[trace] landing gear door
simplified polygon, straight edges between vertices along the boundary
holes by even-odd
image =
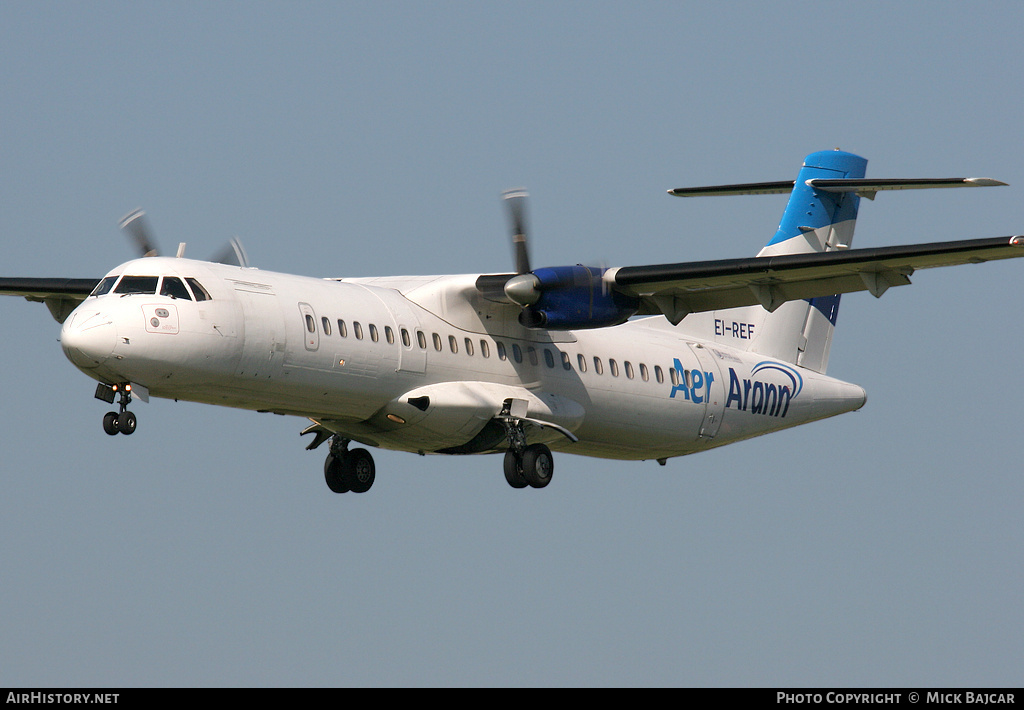
[[[699,344],[689,343],[690,348],[700,364],[700,371],[691,371],[688,375],[688,383],[692,386],[694,393],[704,399],[706,405],[704,418],[699,431],[700,439],[712,439],[717,435],[722,421],[726,396],[725,383],[723,379],[715,357],[708,349]]]

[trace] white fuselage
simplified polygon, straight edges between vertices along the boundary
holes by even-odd
[[[673,327],[662,317],[640,318],[613,328],[576,331],[529,330],[518,325],[516,308],[484,300],[474,288],[476,275],[340,280],[318,279],[176,258],[148,258],[121,265],[110,275],[161,276],[201,285],[206,294],[160,295],[160,290],[90,296],[64,322],[61,339],[70,360],[90,376],[107,384],[131,382],[155,396],[307,417],[364,444],[415,452],[480,453],[507,449],[492,422],[506,399],[526,400],[530,417],[556,426],[539,429],[530,437],[570,453],[619,459],[659,459],[686,454],[857,409],[866,401],[863,389],[796,366],[686,333],[685,324]],[[557,429],[570,431],[579,439],[574,443]]]

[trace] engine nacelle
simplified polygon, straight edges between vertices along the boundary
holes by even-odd
[[[539,296],[531,305],[524,309],[519,319],[521,324],[527,327],[560,330],[596,328],[620,324],[636,313],[639,308],[639,299],[618,293],[608,287],[603,281],[603,268],[572,266],[540,268],[532,272]]]

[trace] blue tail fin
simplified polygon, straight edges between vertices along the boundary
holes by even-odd
[[[820,252],[846,248],[851,246],[860,198],[855,192],[832,192],[814,188],[807,181],[818,179],[857,179],[864,178],[867,160],[859,156],[840,151],[820,151],[807,156],[795,182],[790,198],[775,236],[760,252],[759,256]],[[787,303],[773,313],[766,314],[761,333],[764,338],[755,348],[819,372],[825,372],[838,311],[840,295]]]
[[[808,181],[858,180],[864,178],[867,160],[858,156],[837,150],[817,152],[807,156],[795,182],[757,183],[677,190],[673,194],[689,195],[790,193],[789,201],[776,234],[757,256],[812,253],[847,248],[851,243],[860,200],[856,190],[836,189],[836,185],[811,185]],[[838,310],[839,295],[828,297],[785,302],[770,312],[759,306],[742,307],[689,318],[683,326],[699,332],[715,332],[715,339],[820,372],[825,372]]]
[[[841,151],[820,151],[807,156],[797,178],[777,232],[760,255],[790,254],[814,252],[845,248],[851,243],[860,197],[854,192],[834,192],[817,189],[806,183],[816,179],[855,179],[864,177],[867,159]]]
[[[807,156],[796,180],[674,189],[669,193],[684,197],[695,196],[790,193],[789,201],[776,234],[757,256],[805,254],[843,249],[851,246],[861,196],[873,199],[878,191],[916,189],[999,186],[1006,183],[986,178],[865,179],[867,160],[857,155],[836,150],[816,152]],[[691,316],[682,326],[697,335],[730,345],[799,365],[823,373],[826,368],[839,305],[839,295],[800,301],[789,301],[775,307],[769,293],[762,306],[742,307]]]

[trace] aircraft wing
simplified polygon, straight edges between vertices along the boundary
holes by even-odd
[[[101,279],[35,278],[0,278],[0,295],[22,296],[28,300],[45,303],[53,316],[59,322],[63,322],[69,313],[89,295]]]
[[[605,273],[604,280],[613,290],[642,300],[640,314],[663,313],[672,323],[678,323],[686,314],[760,304],[771,312],[784,302],[866,290],[879,298],[888,287],[910,284],[909,277],[918,269],[973,263],[1024,256],[1024,235],[865,249],[848,249],[829,252],[616,268]]]

